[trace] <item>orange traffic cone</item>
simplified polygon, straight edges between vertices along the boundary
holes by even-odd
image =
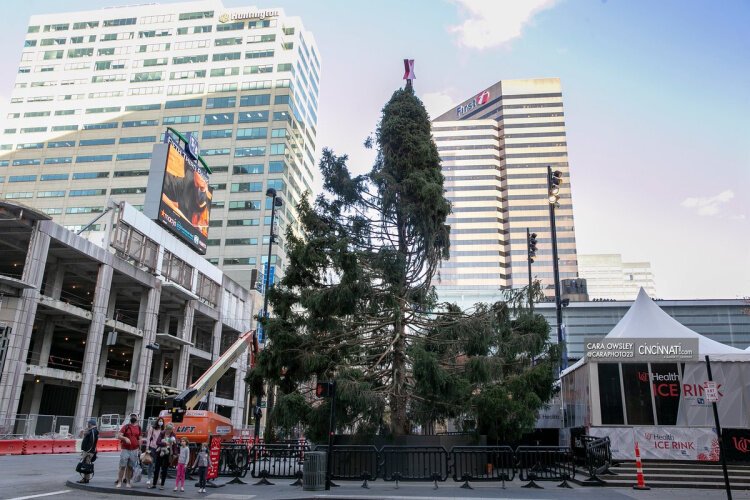
[[[636,466],[637,472],[637,484],[633,486],[633,489],[640,490],[650,490],[650,487],[646,486],[644,477],[643,472],[638,442],[636,440],[635,447]]]

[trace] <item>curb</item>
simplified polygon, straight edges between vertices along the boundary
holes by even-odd
[[[66,487],[86,491],[118,495],[123,495],[144,497],[181,498],[178,496],[165,493],[159,493],[148,490],[125,488],[119,488],[99,486],[93,486],[89,484],[81,484],[76,481],[69,480],[65,482]]]

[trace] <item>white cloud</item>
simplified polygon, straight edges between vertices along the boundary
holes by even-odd
[[[435,92],[426,93],[420,97],[431,119],[441,115],[452,108],[457,102],[449,95],[447,91],[439,91]]]
[[[694,209],[698,215],[705,216],[713,216],[720,213],[724,205],[725,205],[734,198],[735,194],[732,190],[725,190],[714,196],[706,197],[693,197],[687,198],[681,202],[681,206],[690,209]]]
[[[468,18],[462,24],[448,27],[450,32],[457,34],[459,45],[482,50],[504,44],[520,36],[524,27],[529,24],[534,16],[540,12],[554,6],[558,0],[454,0],[468,14]]]

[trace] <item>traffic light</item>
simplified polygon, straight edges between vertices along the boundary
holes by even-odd
[[[528,237],[528,254],[529,260],[532,264],[534,261],[534,257],[536,256],[537,248],[537,233],[530,233]]]
[[[562,182],[562,172],[558,170],[554,171],[548,170],[548,193],[549,197],[548,199],[550,204],[556,204],[559,198],[559,193]]]
[[[329,397],[333,395],[333,382],[318,382],[316,386],[316,396],[321,398],[325,397]]]

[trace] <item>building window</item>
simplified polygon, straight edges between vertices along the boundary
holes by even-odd
[[[206,108],[209,109],[228,108],[232,108],[236,106],[236,97],[217,97],[215,98],[208,98],[206,104]]]
[[[109,176],[109,172],[77,172],[73,174],[73,180],[87,179],[108,178]],[[64,174],[66,179],[67,179],[67,174]]]
[[[112,159],[112,155],[86,155],[84,156],[80,155],[76,157],[76,163],[94,162],[111,161]]]
[[[258,127],[254,128],[237,128],[237,139],[244,139],[242,140],[251,139],[265,139],[268,134],[268,129],[265,127]]]
[[[246,201],[230,201],[228,209],[231,211],[243,210],[247,210],[254,211],[260,210],[261,206],[261,202],[258,200],[248,200]]]
[[[115,144],[115,138],[103,138],[101,139],[81,139],[79,142],[79,146],[92,146],[107,145],[111,145]]]
[[[235,148],[235,152],[234,157],[244,157],[261,156],[265,155],[266,150],[265,146],[254,146],[256,147],[251,147]]]
[[[233,165],[233,174],[263,174],[264,170],[263,164],[248,164],[244,165]]]
[[[238,113],[238,123],[247,123],[268,122],[269,118],[269,113],[268,109],[263,111],[243,112]]]
[[[220,129],[216,130],[204,130],[202,133],[202,139],[209,139],[228,138],[232,138],[232,129]],[[215,172],[217,170],[211,169]]]
[[[265,106],[270,104],[270,94],[258,94],[254,95],[249,95],[241,96],[240,101],[240,107],[255,106]]]
[[[242,192],[261,192],[263,188],[262,182],[249,182],[245,183],[231,183],[231,193]]]
[[[234,113],[220,113],[216,114],[206,114],[204,118],[204,125],[209,125],[234,124]]]
[[[107,191],[106,189],[83,189],[79,190],[69,190],[69,197],[86,196],[94,196],[105,195]]]

